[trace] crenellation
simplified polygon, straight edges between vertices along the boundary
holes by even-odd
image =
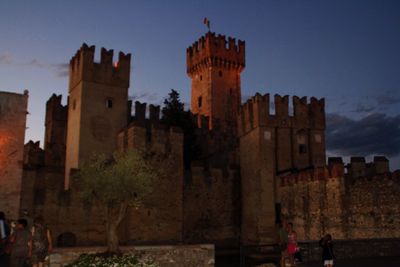
[[[288,126],[289,112],[289,96],[287,95],[283,96],[283,97],[277,94],[274,95],[275,113],[277,118],[280,122],[281,126],[287,127]]]
[[[380,174],[389,172],[389,161],[386,157],[382,156],[374,156],[373,162],[374,168],[374,170],[376,174]]]
[[[310,102],[309,106],[310,114],[310,119],[311,127],[315,128],[316,129],[320,129],[324,130],[325,128],[325,100],[324,98],[320,99],[319,100],[312,96]]]
[[[109,68],[113,67],[113,53],[114,53],[113,49],[108,50],[103,47],[101,49],[100,59],[100,63],[105,69],[109,69]]]
[[[67,127],[68,107],[61,105],[62,95],[58,95],[53,94],[46,103],[45,128],[44,146],[45,154],[45,165],[50,166],[61,168],[64,166],[65,162],[66,136]]]
[[[40,141],[33,142],[31,139],[29,142],[24,145],[24,155],[23,162],[24,168],[35,168],[39,167],[44,166],[44,152],[45,152],[40,146]]]
[[[119,55],[119,61],[114,64],[113,61],[113,50],[108,50],[104,48],[101,48],[100,63],[94,62],[95,46],[93,45],[89,47],[85,42],[70,61],[70,90],[72,90],[82,81],[100,83],[120,87],[129,87],[130,73],[130,63],[131,55],[120,52]]]
[[[245,43],[246,42],[239,40],[237,44],[235,39],[229,37],[227,43],[226,36],[222,35],[217,36],[212,32],[208,32],[205,36],[201,37],[198,41],[194,42],[191,47],[187,48],[187,72],[189,77],[199,70],[207,67],[211,65],[226,68],[231,68],[238,69],[240,72],[245,66]]]
[[[328,166],[329,172],[331,177],[343,177],[344,175],[344,166],[343,159],[340,157],[329,157],[328,160]]]
[[[136,101],[135,104],[135,113],[134,120],[137,122],[144,122],[146,117],[146,109],[147,103],[142,103],[138,101]]]
[[[351,157],[350,160],[349,168],[349,172],[350,176],[354,178],[361,177],[366,175],[366,162],[365,157]]]
[[[310,113],[309,109],[309,105],[307,103],[307,97],[304,97],[300,98],[297,96],[293,96],[294,119],[294,127],[299,128],[309,128],[310,117],[309,113]]]
[[[150,120],[153,123],[158,123],[160,120],[160,106],[158,106],[150,104],[149,108]]]

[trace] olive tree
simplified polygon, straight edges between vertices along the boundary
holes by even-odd
[[[76,175],[80,185],[82,198],[87,203],[99,204],[105,212],[106,223],[107,243],[108,252],[114,253],[119,251],[119,238],[117,232],[118,227],[126,216],[128,207],[138,207],[142,202],[144,197],[151,192],[158,175],[148,162],[138,150],[130,150],[122,154],[115,153],[111,158],[104,155],[96,155],[89,161],[83,164]]]

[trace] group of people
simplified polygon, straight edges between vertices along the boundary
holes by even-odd
[[[295,266],[297,262],[302,262],[302,256],[297,241],[297,235],[293,228],[293,223],[290,222],[286,223],[281,223],[279,232],[281,255],[281,267],[287,266],[286,262],[288,259],[290,266]],[[333,267],[333,261],[335,257],[333,253],[332,237],[330,234],[326,234],[319,242],[320,247],[322,247],[322,261],[324,267]]]
[[[24,216],[15,222],[11,222],[7,221],[4,212],[0,212],[0,265],[6,267],[25,267],[29,266],[36,267],[43,267],[48,255],[52,250],[52,239],[50,231],[44,223],[43,217],[39,216],[32,220],[26,211],[24,211]]]

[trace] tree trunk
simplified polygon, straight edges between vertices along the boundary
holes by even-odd
[[[119,251],[119,239],[117,229],[118,231],[118,227],[122,221],[125,217],[127,212],[128,203],[126,202],[122,202],[118,207],[110,206],[107,207],[107,220],[106,224],[107,236],[107,251],[110,253],[118,253]]]

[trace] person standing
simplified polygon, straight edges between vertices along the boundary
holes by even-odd
[[[9,253],[8,249],[9,243],[10,228],[7,222],[4,212],[0,211],[0,266],[8,266],[8,257],[7,253]]]
[[[323,248],[322,255],[322,259],[324,266],[329,267],[333,267],[333,261],[335,257],[334,256],[333,252],[332,237],[330,234],[326,234],[319,242],[319,245]]]
[[[28,259],[31,255],[31,236],[30,232],[26,229],[27,227],[27,221],[24,219],[19,219],[16,226],[15,230],[10,237],[10,241],[12,245],[10,259],[10,267],[24,267]]]
[[[298,245],[297,242],[297,234],[293,229],[293,223],[290,222],[286,225],[288,225],[288,237],[287,254],[288,254],[291,266],[293,266],[295,265],[294,258],[294,254],[296,253]]]
[[[281,266],[285,266],[285,259],[287,258],[287,254],[288,236],[287,226],[286,222],[280,222],[279,225],[279,245],[281,253]]]
[[[32,230],[32,267],[43,267],[47,256],[51,253],[52,249],[52,239],[50,231],[44,223],[43,217],[39,216],[34,219]]]

